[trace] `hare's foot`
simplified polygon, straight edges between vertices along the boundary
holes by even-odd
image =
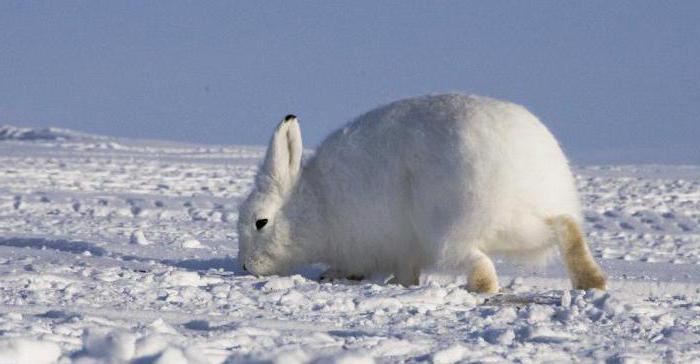
[[[596,265],[598,264],[592,263],[595,265],[588,268],[586,273],[580,275],[574,279],[572,281],[574,289],[586,290],[595,288],[601,290],[606,290],[607,286],[606,282],[606,278],[601,269]]]
[[[499,291],[499,285],[497,276],[494,265],[490,258],[480,251],[476,250],[470,254],[469,265],[472,269],[469,273],[467,286],[468,290],[477,293],[495,293]]]
[[[338,269],[330,268],[320,274],[319,280],[322,282],[330,282],[345,279],[353,281],[360,281],[364,279],[364,276],[360,274],[354,274],[348,273]]]

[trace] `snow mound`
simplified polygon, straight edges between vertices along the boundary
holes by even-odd
[[[108,139],[107,137],[81,133],[70,130],[51,127],[45,128],[20,127],[8,125],[0,125],[0,141],[8,140],[27,141],[66,141],[89,140],[104,140]]]
[[[80,362],[113,363],[126,363],[130,362],[143,363],[198,364],[207,362],[202,353],[191,347],[183,347],[172,344],[159,335],[148,335],[138,338],[135,334],[123,330],[93,329],[87,329],[83,336],[83,350],[75,355]]]
[[[14,363],[18,364],[27,363],[39,364],[46,363],[52,363],[56,362],[61,354],[61,350],[58,345],[52,342],[21,338],[13,338],[0,341],[0,363]]]

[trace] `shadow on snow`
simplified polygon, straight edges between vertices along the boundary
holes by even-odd
[[[37,249],[42,250],[48,249],[75,254],[83,254],[87,252],[93,256],[118,258],[127,261],[145,262],[154,261],[164,265],[167,265],[192,271],[222,270],[237,275],[248,275],[242,269],[238,263],[237,258],[228,256],[220,258],[200,259],[157,259],[132,255],[125,255],[118,253],[110,253],[107,249],[97,246],[93,243],[83,241],[63,239],[33,238],[11,237],[9,238],[0,238],[0,246]]]

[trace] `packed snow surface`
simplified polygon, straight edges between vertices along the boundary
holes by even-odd
[[[321,267],[308,267],[289,277],[255,277],[242,272],[237,263],[236,208],[249,190],[264,148],[244,147],[208,147],[113,139],[51,129],[41,130],[0,127],[0,256],[0,363],[107,362],[164,363],[278,362],[282,363],[465,362],[700,362],[700,166],[633,166],[576,168],[577,181],[584,205],[587,232],[593,253],[610,277],[610,291],[572,291],[560,263],[535,269],[497,263],[503,289],[498,295],[475,295],[464,290],[464,278],[424,273],[421,286],[407,288],[384,283],[383,278],[359,282],[318,282]]]

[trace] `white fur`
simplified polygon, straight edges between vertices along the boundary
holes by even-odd
[[[556,246],[556,238],[546,219],[566,215],[580,223],[580,205],[568,163],[557,142],[545,126],[522,106],[485,97],[447,94],[401,100],[368,112],[328,137],[304,166],[300,168],[302,147],[298,121],[294,119],[280,124],[273,135],[265,161],[257,177],[254,189],[241,207],[239,216],[240,260],[250,272],[261,275],[285,273],[298,265],[320,262],[350,275],[394,274],[400,282],[408,282],[424,268],[466,272],[487,255],[498,253],[529,258],[545,254]],[[264,228],[256,231],[255,220],[264,218],[270,220]]]

